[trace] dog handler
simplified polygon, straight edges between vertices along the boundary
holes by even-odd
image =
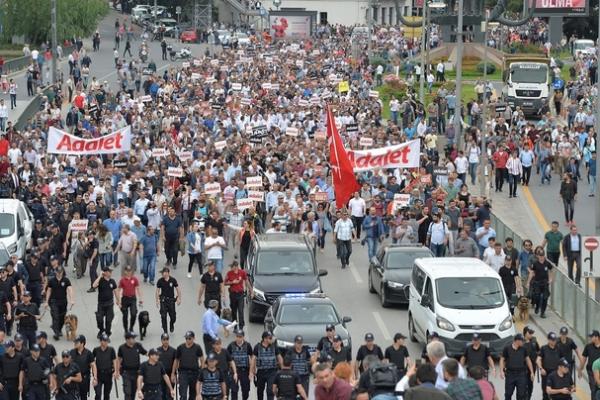
[[[73,289],[70,280],[64,275],[64,268],[60,267],[56,271],[55,276],[50,279],[47,286],[45,301],[46,308],[50,307],[50,311],[52,320],[52,329],[54,333],[53,338],[59,340],[63,326],[68,304],[71,308],[74,304],[74,298]]]

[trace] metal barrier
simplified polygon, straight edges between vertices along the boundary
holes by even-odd
[[[30,66],[32,62],[31,56],[24,56],[16,58],[5,61],[4,66],[2,72],[3,74],[7,75],[18,72],[24,70]],[[63,57],[67,57],[71,53],[75,46],[64,46],[62,51]]]
[[[589,325],[586,326],[586,296],[584,290],[578,286],[560,269],[556,268],[550,296],[549,305],[573,330],[585,344],[587,341],[587,334],[586,330],[587,326],[594,328],[600,326],[600,303],[589,296]],[[497,239],[503,242],[508,237],[513,238],[515,248],[522,249],[522,244],[524,239],[511,229],[492,213],[491,216],[491,226],[496,232]]]
[[[29,124],[31,119],[40,111],[44,102],[44,97],[47,97],[48,101],[52,102],[54,97],[52,85],[43,88],[40,93],[33,97],[25,109],[14,124],[15,128],[18,130],[23,130]]]

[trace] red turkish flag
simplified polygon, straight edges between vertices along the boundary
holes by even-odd
[[[358,191],[360,187],[354,174],[353,168],[342,142],[342,140],[335,124],[335,120],[330,108],[327,106],[327,133],[330,149],[330,163],[332,170],[334,188],[337,208],[343,208],[352,197],[354,192]]]

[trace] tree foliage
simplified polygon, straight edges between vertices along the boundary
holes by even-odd
[[[23,36],[31,43],[38,44],[51,39],[51,9],[49,0],[3,0],[1,5],[4,40],[9,41],[12,36]],[[57,0],[57,35],[59,42],[78,36],[90,36],[95,30],[99,19],[107,13],[108,5],[106,1],[100,0]]]

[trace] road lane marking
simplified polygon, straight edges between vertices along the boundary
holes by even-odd
[[[357,269],[352,262],[349,262],[349,266],[348,266],[357,284],[361,284],[363,283],[363,279],[361,278],[360,274]]]
[[[380,312],[374,311],[373,310],[373,315],[376,322],[379,328],[383,335],[383,336],[386,341],[390,341],[392,338],[389,331],[386,326],[383,319],[379,313]]]

